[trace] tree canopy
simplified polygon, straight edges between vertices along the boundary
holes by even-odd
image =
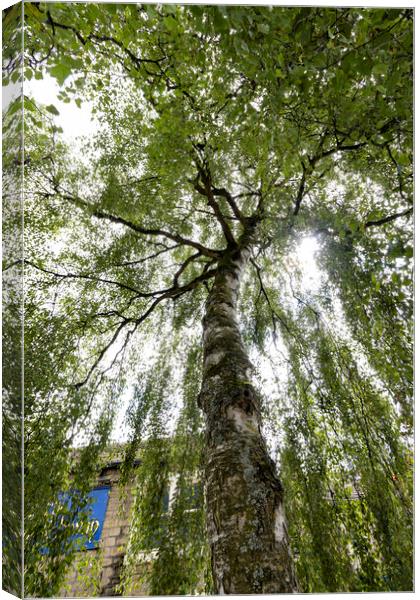
[[[24,123],[19,123],[20,98],[11,103],[4,117],[6,181],[17,182],[24,168],[25,251],[23,261],[6,259],[6,272],[23,268],[25,280],[25,520],[26,592],[33,596],[56,594],[73,553],[63,551],[62,533],[55,538],[57,551],[39,556],[51,534],[48,506],[62,489],[89,490],[124,397],[131,394],[125,417],[130,431],[123,473],[130,477],[133,455],[142,454],[129,554],[136,557],[159,525],[161,498],[171,472],[179,472],[176,498],[153,569],[145,574],[153,594],[176,594],[212,591],[202,489],[200,507],[189,523],[183,517],[193,476],[200,472],[206,452],[200,382],[205,373],[201,324],[214,282],[227,260],[247,247],[250,253],[238,296],[238,326],[247,351],[256,367],[250,377],[260,392],[264,429],[282,482],[290,540],[299,588],[306,592],[412,590],[412,11],[408,9],[316,8],[64,3],[25,3],[23,22],[16,6],[4,12],[4,84],[18,83],[23,69]],[[84,140],[81,152],[71,148],[63,137],[55,104],[42,106],[25,90],[26,82],[49,75],[59,83],[62,102],[91,103],[98,122],[98,134]],[[317,242],[318,285],[308,287],[297,256],[298,244],[309,237]],[[127,559],[120,592],[128,592],[133,565]],[[25,145],[24,162],[15,145],[23,126]],[[20,216],[13,211],[4,228],[15,228]],[[15,37],[21,23],[24,29],[24,53]],[[74,442],[83,443],[84,450],[74,457]],[[11,314],[12,333],[19,319]]]

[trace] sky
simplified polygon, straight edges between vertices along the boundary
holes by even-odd
[[[90,102],[84,102],[79,108],[73,100],[66,104],[57,98],[60,88],[56,80],[47,75],[41,80],[32,80],[24,84],[24,91],[26,95],[33,96],[36,101],[45,105],[53,104],[60,113],[56,120],[58,125],[63,128],[63,136],[66,141],[71,142],[81,136],[88,136],[94,134],[97,128],[91,112],[92,106]]]

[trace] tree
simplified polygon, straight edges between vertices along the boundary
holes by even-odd
[[[412,11],[404,9],[279,8],[25,3],[25,79],[49,74],[60,83],[62,101],[93,102],[102,129],[77,157],[59,140],[54,106],[40,107],[26,96],[27,226],[33,237],[27,239],[25,266],[28,281],[26,337],[34,342],[26,358],[30,367],[26,416],[28,482],[30,486],[51,448],[61,447],[64,463],[76,431],[96,419],[100,399],[107,398],[91,442],[97,453],[104,445],[119,392],[136,366],[143,370],[132,409],[132,452],[144,435],[144,425],[161,436],[168,434],[163,416],[171,409],[168,396],[190,398],[191,384],[201,378],[198,402],[204,418],[203,465],[212,578],[215,593],[261,593],[297,591],[294,561],[301,588],[307,591],[411,589],[411,327],[411,149]],[[299,284],[293,253],[302,237],[316,234],[324,277],[319,293],[309,294]],[[289,381],[273,395],[259,386],[250,357],[256,350],[276,363],[282,351]],[[280,438],[282,481],[261,431],[270,423]],[[141,356],[141,346],[162,335],[155,371]],[[6,52],[6,83],[19,77],[15,59]],[[58,479],[44,499],[68,478],[68,470],[61,464]],[[30,501],[26,514],[45,511],[45,501]],[[178,377],[179,363],[170,356],[177,349],[186,366],[183,379]],[[36,365],[37,346],[49,354],[48,364]],[[190,415],[199,433],[199,415],[187,407],[180,415]],[[49,431],[51,443],[35,440]],[[285,526],[288,511],[292,544]],[[202,349],[197,325],[202,320]],[[29,540],[38,536],[29,526]],[[181,447],[190,436],[180,435]],[[56,455],[47,462],[57,467]],[[359,503],[350,500],[357,490]]]

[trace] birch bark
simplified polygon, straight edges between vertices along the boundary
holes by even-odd
[[[203,321],[204,361],[203,381],[199,400],[206,417],[206,454],[205,475],[208,529],[212,558],[213,581],[218,594],[259,593],[289,593],[298,591],[289,545],[284,513],[282,488],[261,432],[261,405],[259,397],[251,382],[252,367],[242,340],[237,318],[237,302],[242,270],[249,258],[252,232],[244,236],[240,248],[229,251],[220,262],[211,292],[209,296]]]

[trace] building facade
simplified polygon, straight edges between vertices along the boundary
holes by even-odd
[[[151,540],[140,554],[138,562],[135,561],[134,571],[130,568],[129,586],[123,585],[122,579],[125,560],[129,558],[130,546],[130,534],[132,530],[132,512],[136,491],[135,474],[123,488],[120,482],[122,460],[118,459],[108,463],[102,468],[95,487],[91,492],[92,508],[87,527],[91,539],[84,542],[76,553],[72,565],[68,570],[58,597],[80,597],[144,596],[149,595],[145,576],[151,569],[161,542],[162,532],[153,533]],[[183,508],[182,515],[183,528],[188,529],[191,518],[198,509],[200,501],[199,484],[196,478],[192,477],[186,491],[187,501]],[[177,490],[178,475],[171,474],[162,499],[163,517],[167,519],[171,513]],[[196,593],[203,593],[204,583],[201,577]],[[134,460],[134,472],[140,464],[140,460]],[[188,564],[183,567],[188,569]]]
[[[92,514],[92,531],[96,536],[96,543],[87,542],[81,550],[77,553],[72,565],[68,571],[60,593],[60,597],[67,597],[112,596],[121,595],[119,588],[124,560],[129,540],[131,507],[132,508],[134,487],[132,483],[127,485],[123,497],[119,483],[121,461],[114,461],[107,464],[102,470],[93,493],[102,491],[101,500],[104,504],[102,514],[98,514],[94,504]],[[132,595],[145,595],[146,591],[140,587],[132,590]]]

